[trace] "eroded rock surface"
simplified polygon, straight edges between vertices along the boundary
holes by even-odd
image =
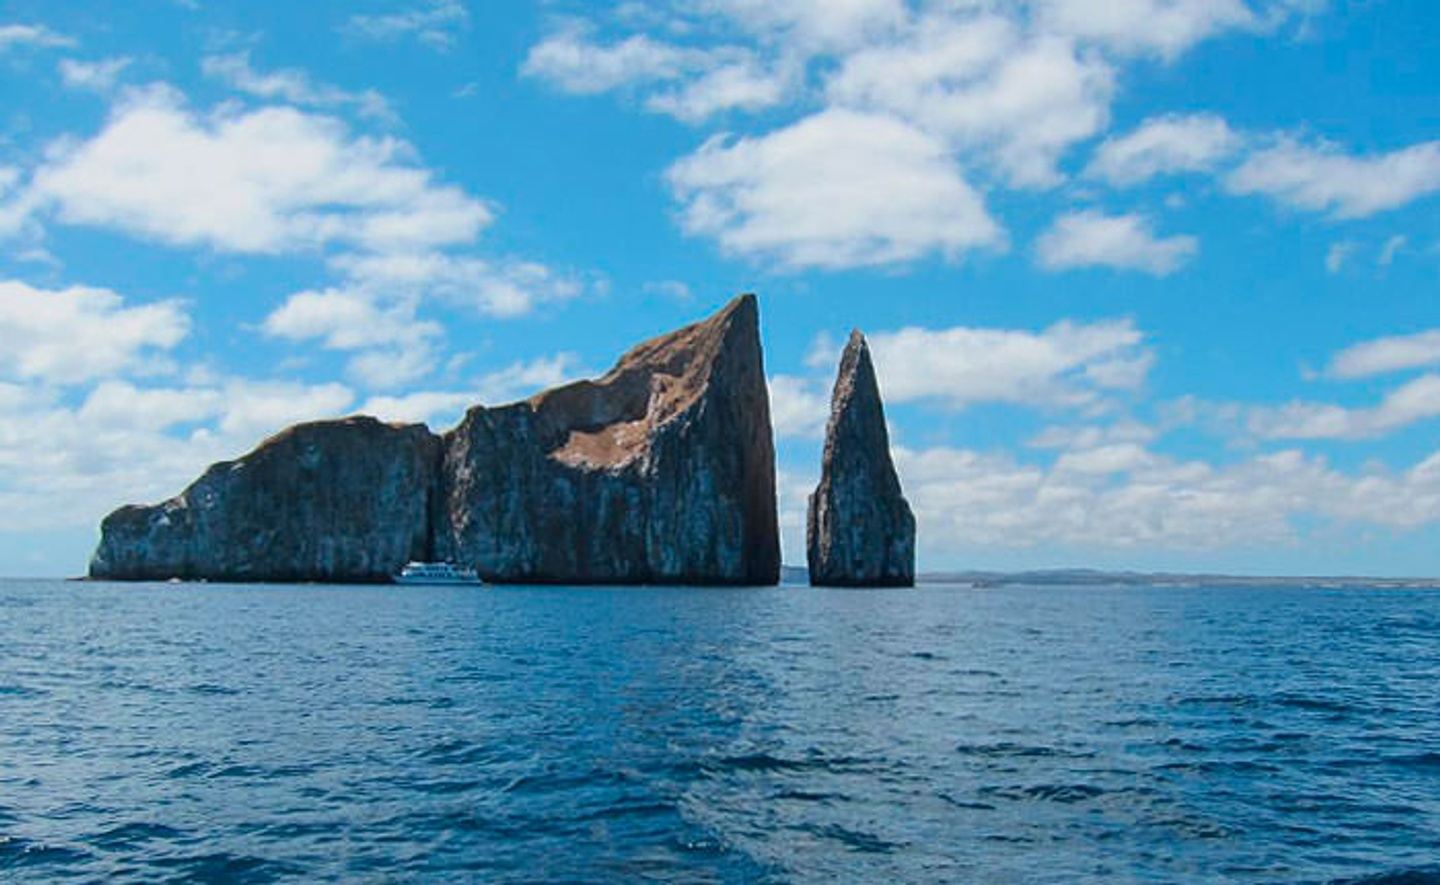
[[[366,417],[301,425],[281,433],[239,460],[215,465],[180,496],[154,507],[124,507],[106,518],[90,576],[117,579],[199,579],[245,581],[384,581],[410,559],[450,561],[475,568],[487,580],[508,582],[774,584],[779,579],[774,453],[756,299],[742,295],[712,318],[633,348],[606,376],[557,388],[511,406],[472,408],[458,427],[438,438],[422,426],[393,426]]]
[[[774,451],[755,297],[738,298],[712,318],[634,347],[602,378],[573,384],[500,408],[475,407],[446,438],[437,551],[442,558],[474,565],[489,580],[519,582],[775,584],[780,566],[774,478]]]
[[[302,424],[283,431],[238,460],[216,464],[176,498],[154,506],[126,506],[103,520],[101,542],[90,564],[91,577],[129,580],[202,579],[221,581],[298,581],[365,582],[388,580],[406,561],[428,559],[431,551],[430,514],[440,460],[440,440],[421,425],[389,425],[368,417]]]
[[[912,586],[914,582],[915,518],[903,494],[892,460],[882,400],[868,346],[862,334],[853,332],[845,349],[833,395],[819,486],[810,499],[807,530],[808,563],[811,583],[818,586]]]

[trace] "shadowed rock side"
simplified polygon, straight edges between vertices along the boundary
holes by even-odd
[[[774,453],[755,298],[743,295],[711,319],[635,347],[603,378],[572,384],[505,407],[471,409],[458,427],[439,438],[420,425],[395,427],[367,417],[302,425],[286,430],[237,461],[215,465],[180,496],[154,507],[125,507],[106,517],[90,573],[95,578],[161,580],[170,578],[245,581],[385,581],[411,559],[449,561],[473,567],[487,580],[509,582],[775,584],[779,579]]]
[[[484,579],[501,582],[748,584],[777,584],[780,564],[775,492],[774,452],[756,300],[748,294],[733,301],[713,318],[634,347],[602,378],[572,384],[505,407],[471,409],[459,426],[446,435],[435,549],[440,558],[474,565]]]
[[[811,583],[817,586],[914,586],[915,519],[902,491],[892,460],[883,406],[868,346],[861,333],[854,331],[843,354],[834,392],[823,457],[821,482],[810,500],[807,530],[808,561]]]
[[[429,515],[440,459],[440,441],[422,425],[389,425],[367,417],[298,425],[273,436],[240,460],[215,464],[179,496],[156,506],[124,506],[103,520],[101,541],[89,567],[91,577],[128,580],[203,579],[222,581],[297,581],[368,582],[388,580],[407,560],[430,558]]]

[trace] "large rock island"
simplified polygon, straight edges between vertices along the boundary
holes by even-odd
[[[823,457],[821,482],[809,502],[807,533],[808,562],[811,583],[818,586],[913,586],[915,577],[915,518],[903,494],[892,460],[883,405],[868,345],[859,330],[853,332],[843,354],[834,391]]]
[[[505,407],[473,407],[458,427],[438,437],[420,425],[396,426],[365,418],[310,423],[286,430],[234,462],[215,465],[178,497],[153,507],[123,507],[105,519],[90,573],[93,578],[152,580],[173,578],[236,581],[387,581],[406,561],[439,559],[474,566],[484,579],[502,582],[775,584],[779,576],[774,453],[756,299],[746,294],[708,320],[637,346],[602,378],[571,384]]]

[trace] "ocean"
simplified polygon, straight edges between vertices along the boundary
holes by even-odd
[[[1440,882],[1440,592],[1275,588],[926,588],[907,590],[494,588],[134,585],[0,581],[0,880],[638,882]]]

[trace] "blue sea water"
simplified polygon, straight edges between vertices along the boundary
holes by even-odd
[[[1314,589],[927,588],[911,591],[175,586],[0,582],[0,879],[179,881],[371,880],[788,882],[1440,881],[1440,592]]]

